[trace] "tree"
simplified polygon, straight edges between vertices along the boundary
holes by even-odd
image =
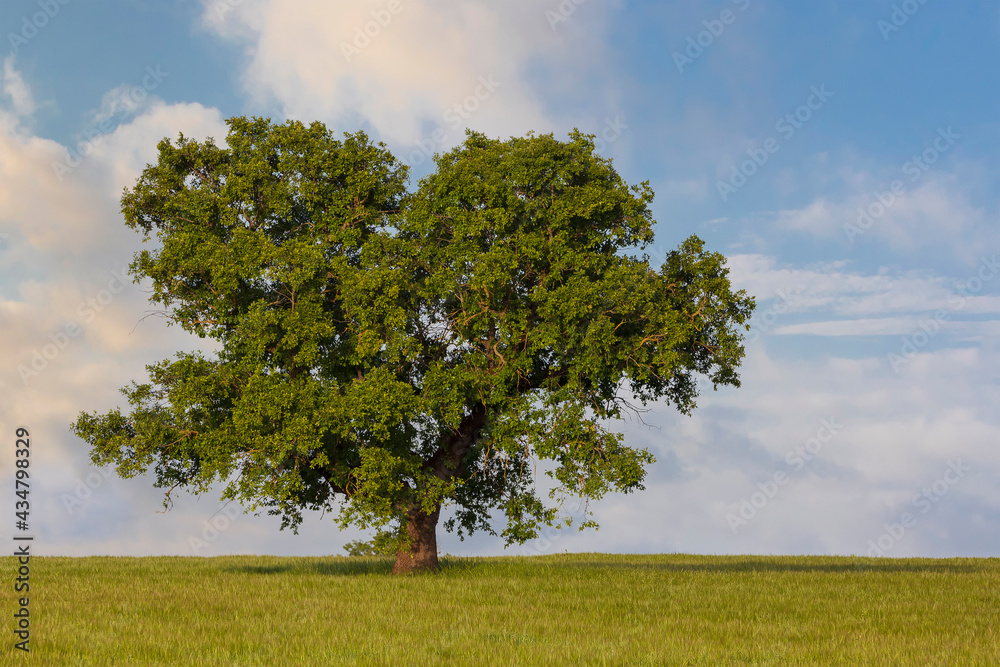
[[[357,540],[347,543],[344,548],[348,555],[352,557],[367,556],[388,556],[393,555],[397,552],[398,545],[397,541],[393,538],[391,533],[379,533],[373,540],[367,541]]]
[[[693,235],[668,255],[659,272],[624,251],[653,241],[649,182],[630,187],[594,149],[593,136],[573,131],[566,142],[545,134],[499,141],[471,131],[462,145],[435,158],[436,169],[410,194],[407,168],[360,132],[338,140],[321,124],[232,118],[225,147],[186,139],[160,141],[158,159],[121,198],[125,222],[149,241],[155,232],[161,247],[137,253],[130,269],[136,282],[151,278],[152,296],[170,323],[220,344],[213,358],[191,352],[148,366],[149,382],[123,388],[132,411],[79,415],[72,430],[89,444],[94,465],[114,463],[123,478],[153,470],[168,507],[176,487],[199,493],[225,481],[224,497],[282,517],[282,527],[297,528],[307,508],[334,511],[340,527],[374,528],[396,540],[394,573],[437,569],[436,526],[445,504],[455,511],[444,527],[462,537],[479,529],[495,535],[492,512],[500,510],[506,545],[533,539],[541,526],[573,522],[559,516],[561,500],[639,490],[653,456],[600,425],[636,408],[621,393],[626,390],[642,404],[662,398],[685,414],[695,407],[699,373],[717,385],[738,385],[743,335],[755,303],[743,291],[732,293],[724,258]],[[546,504],[536,491],[533,472],[544,461],[555,486]],[[597,526],[588,510],[580,528]]]

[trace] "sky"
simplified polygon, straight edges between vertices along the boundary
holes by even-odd
[[[739,388],[704,389],[691,417],[655,402],[643,416],[614,423],[627,441],[656,455],[643,490],[590,503],[600,530],[544,531],[538,540],[505,549],[501,538],[479,533],[463,541],[439,528],[439,550],[456,556],[573,552],[997,557],[1000,547],[1000,150],[1000,1],[960,0],[629,2],[578,0],[435,1],[211,0],[4,0],[0,5],[0,415],[1,540],[14,534],[15,428],[30,431],[31,532],[39,555],[330,555],[369,533],[338,529],[331,515],[308,514],[298,534],[280,530],[277,517],[248,515],[213,494],[179,496],[169,513],[149,476],[125,480],[89,464],[89,447],[68,429],[81,411],[102,413],[124,404],[119,388],[146,379],[145,367],[183,350],[212,349],[151,313],[148,284],[133,284],[127,269],[141,237],[124,225],[118,203],[165,138],[225,139],[225,118],[242,115],[323,122],[337,133],[364,130],[412,167],[412,183],[430,170],[432,155],[460,144],[467,127],[501,139],[537,131],[563,138],[574,128],[596,135],[597,148],[629,183],[651,181],[656,240],[646,251],[653,266],[692,233],[726,256],[733,286],[757,297]]]

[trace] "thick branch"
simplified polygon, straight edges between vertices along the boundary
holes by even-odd
[[[457,431],[447,436],[445,440],[426,465],[434,475],[441,479],[448,479],[465,473],[462,463],[464,457],[473,447],[478,437],[478,433],[487,424],[487,411],[484,404],[478,403],[462,420]]]

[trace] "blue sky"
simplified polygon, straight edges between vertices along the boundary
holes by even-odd
[[[205,344],[150,317],[144,289],[116,277],[140,245],[117,211],[121,191],[132,184],[164,136],[225,137],[224,118],[246,114],[324,122],[338,131],[367,130],[423,175],[431,153],[456,145],[467,127],[504,137],[534,130],[563,136],[574,127],[599,135],[599,146],[629,182],[651,181],[658,240],[647,251],[653,263],[693,232],[728,257],[734,283],[759,298],[739,389],[704,393],[692,418],[654,404],[644,420],[617,424],[628,440],[650,448],[657,457],[643,493],[608,497],[593,506],[602,530],[548,535],[530,551],[881,554],[888,556],[997,555],[1000,521],[998,400],[1000,303],[1000,3],[994,0],[625,2],[511,0],[505,3],[390,0],[352,3],[264,0],[147,1],[7,0],[0,6],[0,314],[4,348],[2,426],[28,425],[39,442],[32,468],[37,500],[33,516],[42,552],[56,554],[333,554],[362,533],[337,531],[329,517],[309,516],[299,536],[278,532],[276,520],[219,510],[218,496],[184,497],[165,515],[148,479],[120,480],[88,466],[87,449],[67,428],[80,410],[106,411],[119,403],[118,388],[144,376],[144,365]],[[500,540],[481,535],[462,542],[440,531],[442,552],[503,554]],[[0,450],[4,470],[14,459]]]

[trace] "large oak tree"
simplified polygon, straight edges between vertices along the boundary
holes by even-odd
[[[181,138],[160,142],[158,159],[121,198],[125,222],[158,246],[137,254],[130,269],[136,281],[151,280],[153,300],[170,322],[219,344],[213,356],[186,352],[147,367],[149,380],[122,389],[132,409],[79,415],[72,430],[91,445],[95,465],[114,464],[125,478],[152,470],[167,503],[177,487],[201,493],[222,481],[224,497],[283,517],[282,526],[298,527],[304,509],[332,510],[341,527],[376,528],[396,543],[395,572],[437,568],[436,530],[443,507],[454,511],[445,528],[464,534],[501,528],[507,545],[537,537],[540,526],[560,522],[560,499],[639,490],[652,456],[601,425],[646,402],[662,399],[686,414],[695,406],[699,374],[716,385],[737,385],[744,332],[755,303],[742,291],[733,293],[723,255],[707,251],[695,235],[669,253],[658,272],[629,252],[653,241],[649,183],[630,187],[594,148],[592,137],[573,131],[567,141],[532,134],[502,142],[471,131],[462,145],[435,158],[436,169],[408,193],[406,167],[360,132],[337,139],[321,124],[232,118],[225,146]],[[537,462],[553,480],[547,502],[534,488]]]

